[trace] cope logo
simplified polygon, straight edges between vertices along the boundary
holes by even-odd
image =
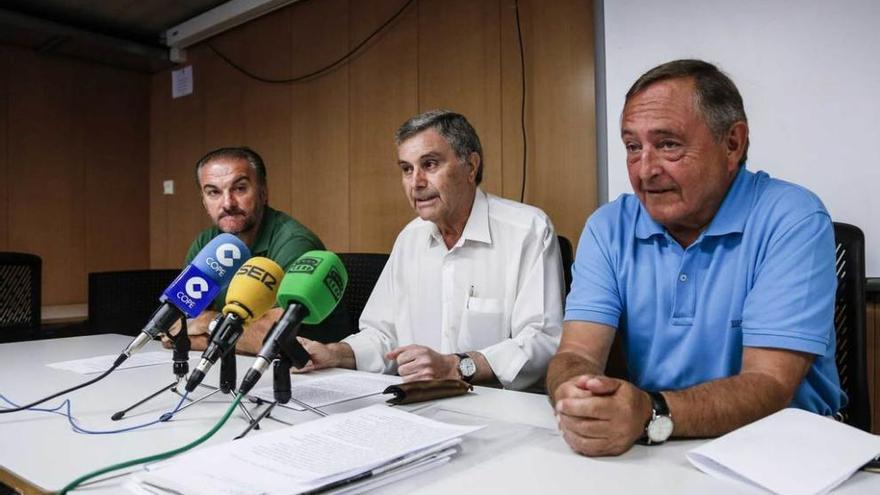
[[[342,296],[344,290],[342,277],[335,267],[332,267],[323,280],[324,285],[326,286],[336,301],[339,301]]]
[[[316,269],[321,263],[323,259],[311,257],[300,257],[296,262],[288,271],[288,273],[300,273],[309,274],[313,273]]]
[[[232,267],[235,263],[235,261],[241,259],[242,256],[239,247],[230,243],[226,243],[219,245],[215,252],[216,257],[209,257],[205,259],[206,264],[222,278],[225,276],[226,268]]]
[[[199,276],[188,279],[185,283],[183,291],[178,291],[176,295],[179,301],[191,309],[195,307],[196,301],[202,298],[203,294],[209,290],[209,285],[207,281]]]

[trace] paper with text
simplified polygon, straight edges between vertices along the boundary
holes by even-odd
[[[334,370],[332,374],[324,374],[294,375],[292,379],[291,390],[292,397],[313,407],[319,408],[342,402],[356,399],[379,393],[389,386],[401,383],[402,377],[360,371]],[[272,386],[256,388],[251,394],[267,401],[275,401]],[[304,410],[292,402],[284,405],[297,410]]]
[[[311,490],[396,461],[419,452],[433,452],[431,448],[478,430],[483,426],[462,426],[439,422],[383,405],[376,405],[347,413],[339,414],[197,451],[180,457],[152,471],[135,475],[141,482],[189,494],[243,495],[256,493],[267,494],[292,494]]]
[[[82,359],[47,364],[47,366],[57,369],[83,374],[92,374],[104,372],[110,368],[118,357],[119,353],[114,355],[105,355]],[[124,362],[119,366],[118,370],[150,366],[154,366],[166,364],[170,367],[172,362],[172,353],[169,351],[154,351],[152,352],[144,352],[132,355]]]
[[[741,428],[688,452],[687,456],[690,462],[699,469],[714,476],[755,485],[779,494],[824,494],[833,489],[851,476],[857,470],[880,452],[880,436],[872,435],[829,418],[798,409],[786,409]]]

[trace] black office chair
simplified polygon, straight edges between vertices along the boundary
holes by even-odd
[[[138,270],[91,273],[88,276],[88,319],[87,328],[89,333],[97,334],[104,333],[117,333],[134,336],[139,332],[159,305],[159,298],[162,292],[180,272],[175,269],[158,269],[156,270]]]
[[[303,325],[298,335],[325,343],[337,342],[350,335],[358,332],[358,322],[364,307],[389,257],[389,254],[369,253],[337,253],[348,273],[349,280],[343,296],[336,309],[321,323],[317,325]]]
[[[40,257],[32,254],[12,252],[0,252],[0,342],[9,342],[33,337],[39,329],[41,322],[41,284],[42,262]]]
[[[867,386],[866,337],[865,264],[865,244],[863,232],[856,226],[835,222],[834,227],[836,242],[836,264],[838,284],[835,301],[836,359],[841,385],[849,399],[848,403],[839,413],[839,417],[848,424],[869,432],[871,428],[870,406]]]
[[[574,260],[574,254],[572,244],[567,238],[561,235],[558,235],[558,240],[564,273],[565,291],[566,296],[570,292],[572,280],[572,267]]]

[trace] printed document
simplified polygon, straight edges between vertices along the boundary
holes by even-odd
[[[832,419],[802,410],[789,408],[745,426],[688,452],[688,460],[700,470],[719,478],[733,480],[760,487],[778,494],[825,494],[839,485],[880,452],[880,436],[872,435]]]
[[[395,385],[402,382],[402,377],[360,371],[346,370],[326,370],[331,373],[318,372],[301,375],[292,375],[291,390],[292,397],[313,407],[318,408],[369,396],[379,394],[390,385]],[[270,402],[274,401],[274,393],[271,385],[256,389],[250,394]],[[292,402],[282,406],[298,410],[304,410]]]
[[[400,467],[396,472],[419,473],[422,461],[429,465],[441,465],[453,454],[451,450],[465,434],[479,430],[483,426],[463,426],[440,422],[380,404],[299,424],[282,430],[268,432],[189,453],[156,466],[151,471],[136,473],[134,480],[145,487],[157,487],[189,494],[243,495],[256,493],[267,494],[293,494],[306,492],[324,487],[336,487],[344,492],[348,481],[377,481],[374,477]]]
[[[114,354],[48,364],[47,366],[54,368],[73,372],[81,374],[90,374],[101,373],[109,369],[120,355]],[[118,370],[141,367],[162,365],[165,364],[171,367],[172,359],[172,353],[169,351],[154,351],[152,352],[144,352],[132,355],[124,362],[119,366]]]

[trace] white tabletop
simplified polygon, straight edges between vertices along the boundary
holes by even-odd
[[[498,493],[677,493],[765,493],[709,477],[690,465],[684,455],[702,441],[672,441],[660,446],[636,446],[619,457],[590,459],[573,453],[559,436],[546,396],[478,387],[473,394],[410,407],[420,413],[445,420],[489,424],[486,429],[465,440],[462,454],[447,465],[380,489],[382,493],[401,494]],[[65,417],[29,411],[0,415],[0,479],[29,494],[58,490],[81,474],[124,460],[160,452],[186,444],[208,431],[228,407],[229,398],[217,397],[181,412],[171,421],[130,432],[106,435],[86,435],[73,432]],[[45,366],[49,363],[119,353],[132,338],[118,335],[101,335],[0,345],[0,394],[20,404],[25,403],[91,378]],[[117,423],[108,416],[174,380],[170,366],[157,366],[116,371],[102,381],[70,395],[74,414],[84,427],[97,430],[117,428],[149,422],[176,405],[178,397],[168,391]],[[843,484],[836,493],[880,493],[880,475],[861,472]],[[247,426],[240,412],[236,412],[222,429],[205,444],[229,441]],[[290,423],[306,422],[317,417],[312,413],[277,408],[273,415]],[[116,477],[81,490],[85,493],[120,493],[122,480]],[[381,396],[326,408],[327,412],[339,412],[382,401]],[[239,379],[250,365],[252,358],[238,357]],[[280,423],[264,419],[264,432],[286,427]],[[206,383],[215,384],[219,365],[209,373]],[[258,386],[271,385],[271,376],[265,376]],[[160,349],[153,343],[144,350]],[[53,407],[62,401],[58,399],[49,402]]]

